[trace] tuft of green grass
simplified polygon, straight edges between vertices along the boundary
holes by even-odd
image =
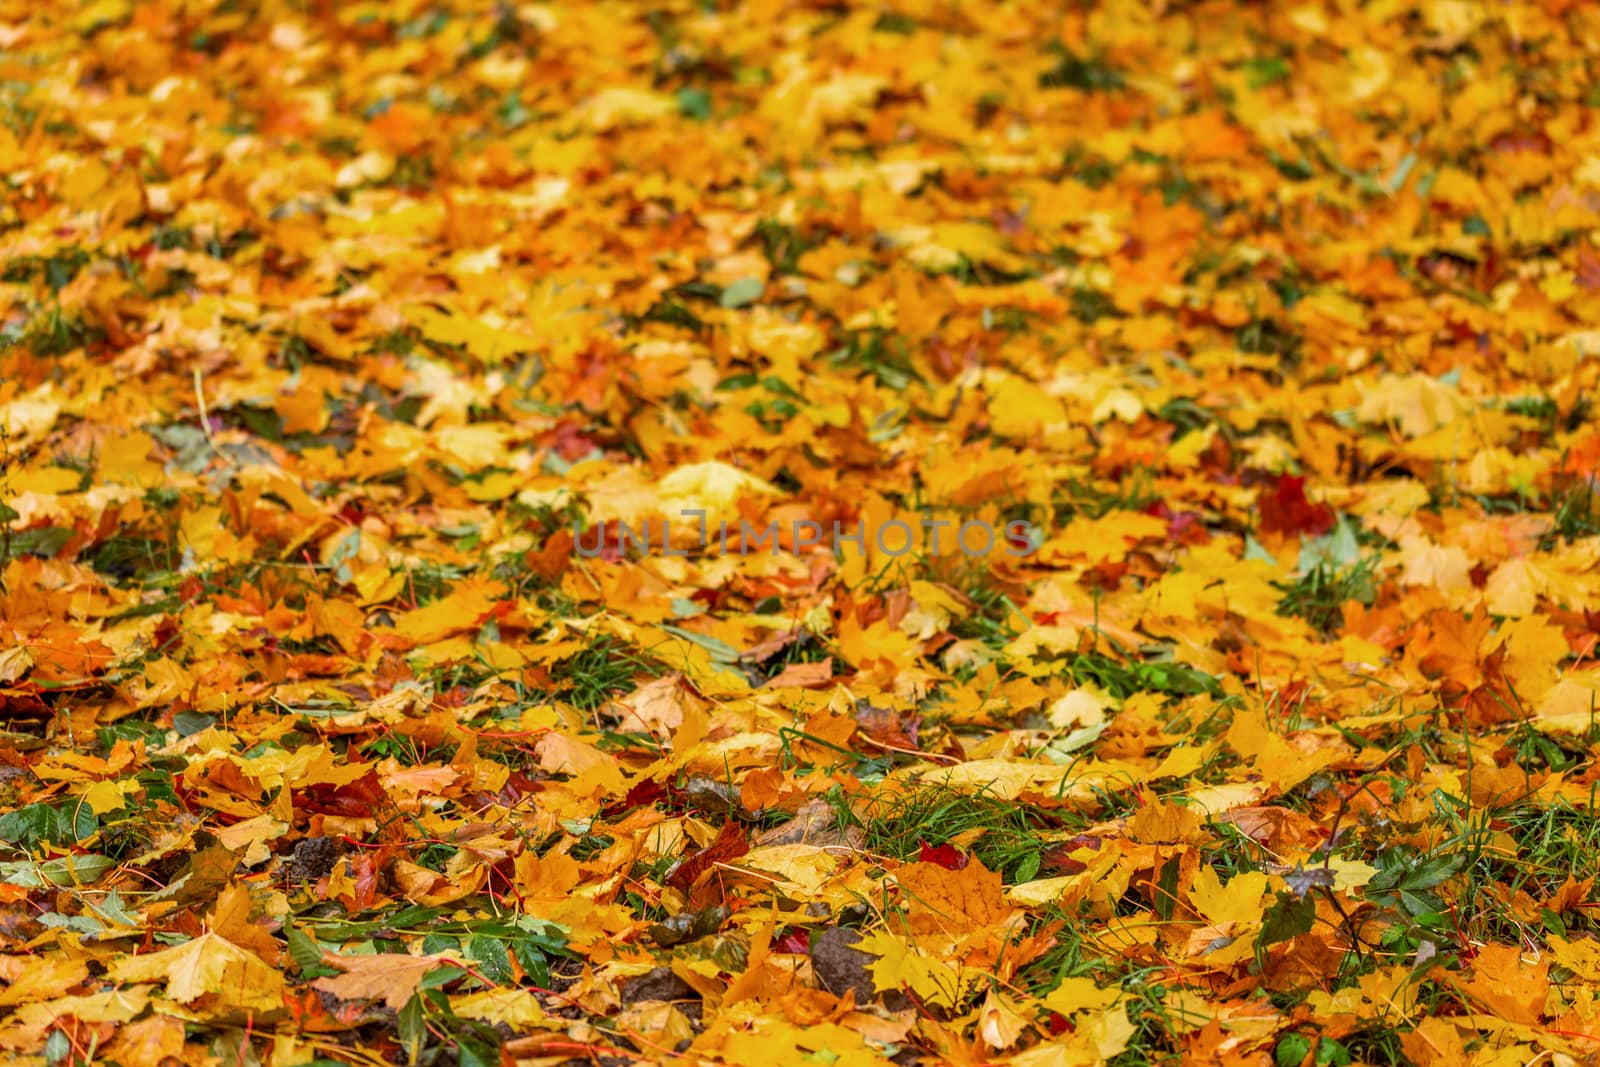
[[[1086,324],[1092,324],[1104,317],[1122,317],[1122,313],[1117,309],[1111,294],[1086,287],[1080,287],[1073,290],[1071,297],[1071,314],[1079,321]]]
[[[1173,696],[1187,696],[1205,693],[1220,699],[1223,694],[1220,682],[1210,674],[1188,665],[1169,661],[1142,661],[1124,662],[1102,652],[1077,653],[1067,663],[1064,674],[1077,684],[1092,683],[1120,700],[1139,692],[1157,692]]]
[[[1555,537],[1568,542],[1584,538],[1600,535],[1600,513],[1596,509],[1594,482],[1588,478],[1573,480],[1558,488],[1552,504],[1553,527],[1546,539],[1547,544],[1540,546],[1546,550],[1553,546]]]
[[[102,339],[103,333],[85,323],[80,317],[63,311],[59,305],[52,305],[50,309],[34,317],[20,337],[10,335],[0,341],[0,351],[14,343],[22,346],[37,356],[48,358],[60,357]]]
[[[1085,939],[1086,924],[1077,907],[1070,911],[1057,904],[1050,904],[1039,910],[1030,920],[1030,934],[1035,934],[1045,927],[1056,926],[1056,944],[1020,970],[1017,977],[1017,984],[1035,996],[1042,997],[1057,988],[1065,978],[1103,973],[1112,969],[1109,962],[1098,958]]]
[[[1071,88],[1086,92],[1104,92],[1123,88],[1126,83],[1123,73],[1111,65],[1102,57],[1091,55],[1079,55],[1058,41],[1051,44],[1049,49],[1059,57],[1057,63],[1038,77],[1038,86],[1045,89]]]
[[[1081,143],[1073,143],[1063,153],[1060,165],[1062,175],[1071,177],[1089,187],[1098,190],[1110,183],[1118,174],[1118,167],[1100,154],[1090,151]],[[1074,314],[1078,313],[1078,302],[1076,292],[1074,298]]]
[[[144,582],[145,578],[176,570],[177,562],[174,546],[169,542],[137,536],[116,536],[101,542],[83,556],[96,571],[120,582]]]
[[[925,844],[931,848],[947,844],[958,837],[978,831],[966,848],[988,869],[1000,872],[1008,884],[1025,881],[1037,876],[1048,841],[1044,834],[1062,827],[1065,814],[981,793],[973,796],[936,786],[897,796],[871,799],[864,809],[853,810],[838,791],[830,796],[836,807],[840,828],[857,827],[862,831],[865,850],[903,860],[916,860]]]
[[[1592,802],[1583,808],[1575,806],[1560,796],[1549,804],[1521,802],[1495,814],[1496,823],[1516,842],[1517,854],[1511,858],[1486,850],[1478,857],[1477,868],[1469,873],[1482,884],[1499,882],[1505,892],[1526,891],[1534,900],[1549,899],[1569,878],[1579,881],[1600,875],[1600,816]],[[1526,936],[1528,931],[1510,920],[1503,906],[1484,893],[1473,893],[1462,898],[1472,902],[1466,925],[1484,931],[1479,936]],[[1569,938],[1579,931],[1594,932],[1600,925],[1585,911],[1575,910],[1559,915],[1541,908],[1540,923],[1545,933]]]
[[[849,331],[843,345],[827,356],[833,364],[859,370],[864,375],[870,374],[880,386],[896,392],[904,391],[912,382],[922,381],[911,363],[903,343],[892,343],[886,331],[880,328]]]
[[[1299,333],[1276,318],[1268,317],[1257,317],[1236,329],[1234,341],[1240,350],[1247,353],[1277,356],[1286,366],[1295,367],[1300,362],[1303,339]]]
[[[642,679],[659,675],[662,671],[659,665],[611,634],[595,636],[586,647],[575,655],[555,665],[551,673],[557,685],[556,694],[581,711],[593,712],[615,696],[632,691]]]
[[[1353,600],[1367,607],[1375,602],[1378,589],[1378,557],[1372,554],[1350,565],[1342,567],[1327,561],[1319,561],[1294,582],[1286,587],[1278,608],[1280,614],[1304,618],[1318,633],[1328,634],[1341,622],[1344,603]]]
[[[1091,479],[1069,477],[1058,484],[1052,498],[1052,505],[1059,515],[1068,516],[1082,515],[1089,518],[1098,519],[1115,510],[1140,512],[1161,500],[1151,469],[1139,467],[1131,470],[1111,484],[1104,484]]]
[[[768,217],[757,224],[754,234],[773,269],[777,275],[798,273],[798,259],[817,244],[795,227]]]
[[[1027,620],[1013,600],[1002,590],[995,585],[987,567],[970,567],[965,569],[958,587],[975,605],[975,611],[951,626],[951,633],[959,639],[977,639],[992,648],[1000,648],[1015,638],[1021,631],[1017,624],[1020,620],[1025,627]]]
[[[471,573],[470,568],[425,559],[416,567],[408,569],[407,596],[413,598],[417,606],[424,606],[448,595],[454,583],[466,577]]]
[[[0,273],[0,281],[14,284],[25,283],[36,277],[44,281],[52,293],[58,293],[73,281],[90,260],[90,254],[82,248],[72,246],[63,249],[48,257],[25,256],[8,261]]]

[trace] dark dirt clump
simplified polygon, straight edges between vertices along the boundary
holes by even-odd
[[[699,998],[699,994],[668,967],[657,967],[649,972],[631,978],[622,983],[619,992],[624,1003],[629,1005],[641,1001],[674,1001]]]
[[[315,883],[330,873],[344,852],[344,845],[338,839],[329,837],[310,837],[296,843],[287,871],[287,878],[292,883]]]
[[[866,1004],[875,999],[876,991],[868,967],[873,957],[853,947],[862,938],[858,931],[845,928],[833,927],[813,934],[810,943],[810,954],[814,972],[818,980],[825,989],[837,996],[843,996],[848,991],[854,991],[857,1004]]]

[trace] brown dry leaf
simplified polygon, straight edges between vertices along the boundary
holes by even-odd
[[[234,945],[250,950],[272,966],[278,963],[281,950],[279,942],[265,927],[249,921],[253,904],[248,887],[242,884],[234,884],[223,890],[207,920],[211,930]]]
[[[752,847],[761,848],[785,845],[804,844],[825,848],[832,847],[856,848],[862,843],[863,836],[859,828],[852,826],[841,828],[838,824],[838,813],[834,806],[823,800],[812,800],[801,806],[787,822],[769,828],[754,836],[751,841]]]
[[[657,736],[669,736],[683,724],[685,715],[684,704],[697,700],[685,684],[681,675],[668,675],[648,683],[618,702],[620,708],[621,728],[628,731],[645,733]]]
[[[182,1061],[185,1051],[185,1028],[182,1020],[170,1016],[156,1015],[134,1021],[121,1028],[104,1050],[108,1060],[131,1067],[164,1067],[172,1061]]]
[[[832,658],[828,658],[817,662],[790,664],[766,681],[765,686],[775,689],[787,687],[806,688],[821,688],[830,684],[834,678]]]
[[[392,1010],[400,1010],[415,992],[424,976],[439,967],[456,965],[462,962],[458,957],[446,954],[416,956],[402,953],[386,953],[368,956],[327,955],[326,962],[344,973],[316,979],[312,982],[314,988],[330,993],[344,1000],[381,1000]]]

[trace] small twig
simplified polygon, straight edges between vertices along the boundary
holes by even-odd
[[[863,735],[859,738],[863,742],[881,750],[893,753],[911,756],[934,761],[940,761],[953,765],[961,762],[954,757],[918,749],[911,749],[890,745]]]
[[[192,377],[195,396],[199,413],[201,429],[213,452],[229,466],[235,466],[234,461],[221,449],[209,424],[209,414],[202,384],[201,369],[197,366],[193,368]]]
[[[1352,947],[1359,963],[1363,960],[1365,943],[1353,918],[1338,901],[1332,887],[1334,876],[1331,867],[1331,861],[1339,843],[1338,838],[1341,823],[1349,811],[1350,805],[1355,797],[1365,792],[1381,804],[1382,800],[1372,788],[1373,784],[1369,779],[1347,795],[1341,796],[1339,807],[1335,815],[1324,850],[1323,870],[1330,883],[1320,887],[1328,901],[1339,914],[1343,926],[1350,938]]]

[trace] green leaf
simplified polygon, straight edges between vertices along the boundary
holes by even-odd
[[[441,954],[459,951],[461,946],[459,937],[450,934],[430,933],[423,938],[421,950],[424,954]]]
[[[10,540],[10,548],[13,555],[28,553],[44,558],[54,557],[73,536],[73,531],[69,528],[46,526],[13,534]]]
[[[556,923],[530,915],[520,915],[513,922],[512,926],[542,950],[559,953],[565,951],[568,941],[568,931],[563,927]]]
[[[1102,722],[1075,730],[1051,742],[1045,749],[1045,754],[1056,764],[1071,764],[1077,757],[1073,754],[1098,740],[1108,727],[1109,722]],[[1161,684],[1154,688],[1165,688]]]
[[[97,854],[85,854],[60,857],[40,864],[38,870],[46,880],[57,886],[75,886],[93,883],[118,866],[117,862],[109,857]]]
[[[216,723],[216,718],[212,716],[190,711],[183,711],[175,714],[173,718],[174,727],[181,737],[188,737],[201,732],[207,729]]]
[[[1339,1042],[1327,1037],[1319,1038],[1314,1062],[1317,1067],[1344,1067],[1352,1063],[1352,1057],[1348,1050]]]
[[[1461,854],[1435,855],[1422,862],[1400,881],[1399,886],[1402,890],[1416,892],[1430,889],[1444,882],[1462,866],[1464,858]]]
[[[740,308],[753,303],[761,297],[765,288],[763,282],[757,278],[745,277],[732,283],[722,290],[720,301],[721,306],[728,309]]]
[[[1276,557],[1250,535],[1246,534],[1245,543],[1244,560],[1258,560],[1276,565],[1277,561]]]
[[[536,986],[547,987],[550,981],[548,959],[541,947],[531,938],[523,938],[512,942],[512,951],[521,969]]]
[[[23,861],[0,863],[0,882],[27,888],[44,888],[51,885],[64,887],[77,886],[92,883],[117,866],[116,861],[97,853],[62,857],[42,863]]]
[[[732,665],[738,662],[740,654],[738,650],[717,638],[669,625],[662,625],[660,629],[698,645],[707,650],[715,662]]]
[[[1163,866],[1158,877],[1153,903],[1154,910],[1162,922],[1170,921],[1177,901],[1177,890],[1179,878],[1179,859],[1175,856]]]
[[[507,947],[504,941],[495,938],[472,937],[467,946],[467,956],[479,964],[478,971],[497,985],[506,986],[514,983],[514,976]]]
[[[1299,1067],[1311,1049],[1313,1040],[1299,1033],[1288,1033],[1279,1040],[1274,1053],[1274,1067]]]
[[[696,87],[686,87],[677,92],[677,101],[681,114],[700,121],[705,121],[712,117],[712,101],[710,95],[706,90]]]
[[[468,974],[466,969],[452,965],[445,965],[430,971],[419,982],[419,989],[426,991],[433,990],[444,986]]]
[[[445,909],[418,905],[412,905],[397,912],[388,919],[388,926],[398,930],[410,927],[418,927],[431,922],[443,914]],[[375,929],[382,924],[372,924]]]
[[[459,1067],[498,1067],[502,1063],[498,1045],[474,1033],[461,1032],[458,1036],[457,1047],[459,1055]]]
[[[1441,906],[1440,901],[1402,889],[1399,893],[1401,909],[1421,925],[1443,926],[1444,913],[1439,910]]]
[[[105,926],[97,919],[89,915],[75,916],[66,916],[56,912],[48,912],[38,916],[38,920],[44,927],[64,929],[86,935],[97,935],[104,932]]]
[[[287,931],[287,941],[288,953],[301,975],[306,975],[310,970],[322,968],[323,954],[313,938],[297,926],[288,926]]]
[[[17,862],[0,862],[0,883],[31,889],[43,888],[44,881],[33,863],[26,861]]]
[[[1351,567],[1361,561],[1362,553],[1353,528],[1347,517],[1341,516],[1332,531],[1327,536],[1303,545],[1298,562],[1298,570],[1302,573],[1310,571],[1319,563],[1326,563],[1339,568]]]
[[[398,1014],[396,1020],[397,1035],[406,1052],[408,1064],[415,1065],[418,1061],[426,1034],[426,1026],[422,998],[416,994],[412,994]]]
[[[1275,903],[1266,913],[1258,942],[1261,947],[1288,940],[1311,931],[1316,918],[1316,906],[1312,897],[1296,898],[1292,893],[1279,892]]]
[[[74,799],[57,804],[41,803],[30,804],[0,816],[0,840],[31,850],[42,844],[67,845],[87,838],[98,829],[98,820],[88,805]]]

